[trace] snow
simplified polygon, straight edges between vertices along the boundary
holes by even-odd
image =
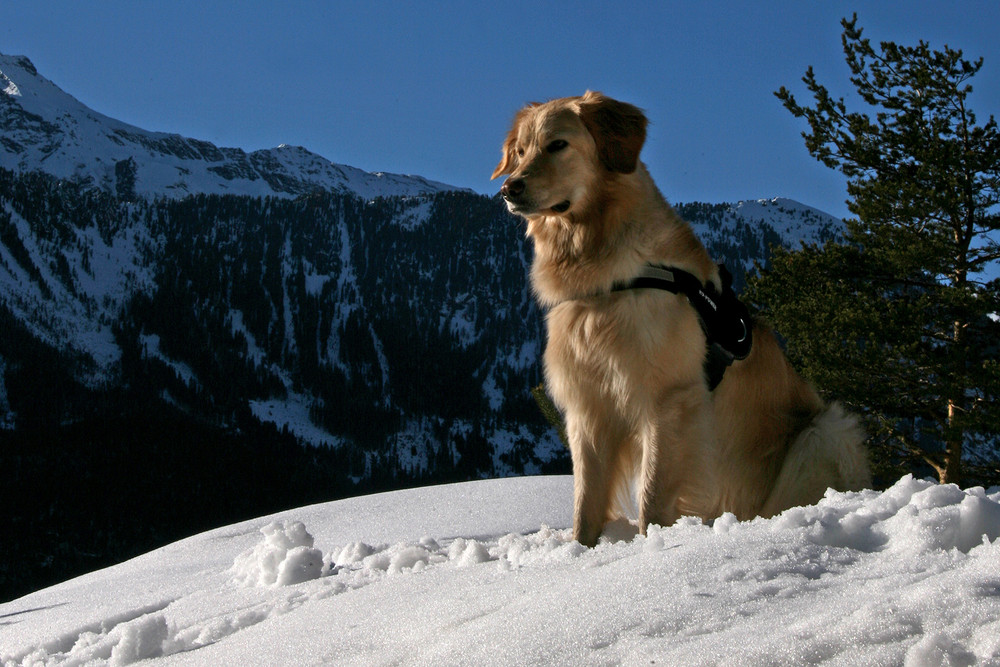
[[[423,199],[413,198],[404,203],[409,205],[395,217],[394,224],[403,230],[410,231],[417,229],[428,220],[433,210],[433,202],[428,199]]]
[[[570,539],[572,478],[557,476],[482,481],[393,492],[304,507],[203,533],[121,564],[0,605],[0,660],[5,664],[128,664],[145,658],[158,665],[391,664],[614,664],[735,665],[866,664],[947,665],[1000,664],[1000,490],[966,489],[904,477],[884,492],[828,493],[817,505],[792,509],[773,519],[741,522],[726,514],[709,526],[688,518],[640,537],[624,519],[610,525],[597,548],[587,549]]]
[[[410,471],[414,473],[425,472],[430,468],[429,456],[433,453],[427,444],[436,440],[435,431],[440,428],[442,420],[423,416],[409,418],[398,432],[393,436],[391,457],[397,461],[400,469]],[[448,446],[442,443],[440,447]]]
[[[139,247],[150,240],[135,226],[127,227],[114,237],[110,246],[105,243],[95,225],[82,229],[72,228],[76,238],[66,247],[44,239],[33,233],[29,222],[5,203],[5,209],[36,273],[36,277],[30,276],[5,244],[0,244],[0,291],[6,304],[31,331],[44,341],[85,353],[95,361],[96,369],[91,381],[95,384],[104,379],[103,372],[119,360],[122,354],[109,323],[117,320],[122,303],[135,292],[149,289],[152,284],[152,270],[141,265]],[[55,258],[60,255],[67,259],[71,286],[54,273]]]
[[[839,230],[841,223],[827,213],[790,199],[778,197],[766,199],[745,200],[737,202],[732,208],[732,212],[737,218],[748,221],[764,221],[774,229],[783,239],[797,239],[808,244],[817,244],[822,242],[823,238],[820,232],[825,231],[830,227]]]
[[[4,86],[1,92],[12,97],[20,97],[21,95],[20,91],[16,84],[0,72],[0,86]]]
[[[259,421],[273,424],[280,430],[286,429],[302,440],[314,446],[337,446],[342,440],[315,424],[310,415],[310,407],[316,399],[308,395],[291,390],[291,383],[289,379],[286,383],[288,397],[251,400],[248,403],[250,410]]]
[[[174,371],[175,376],[187,385],[193,387],[198,387],[200,383],[195,373],[191,367],[185,363],[173,359],[163,353],[160,347],[160,337],[155,334],[144,334],[139,336],[139,342],[141,343],[144,357],[149,358],[158,359]]]
[[[305,442],[315,446],[336,446],[341,444],[341,439],[315,424],[310,415],[310,410],[317,398],[295,391],[293,380],[288,372],[277,364],[268,362],[267,356],[245,324],[243,312],[231,308],[228,319],[233,334],[241,334],[245,339],[247,346],[246,358],[256,365],[265,367],[281,380],[287,390],[284,398],[274,397],[263,399],[250,400],[247,405],[256,418],[262,422],[272,423],[280,430],[286,430]]]
[[[474,296],[466,292],[454,296],[449,303],[442,304],[440,315],[439,328],[448,331],[457,341],[461,346],[466,347],[475,342],[479,333],[476,326],[475,315],[476,300]]]
[[[328,275],[312,272],[312,273],[305,274],[305,282],[306,292],[311,296],[320,297],[325,286],[330,280],[332,278]]]

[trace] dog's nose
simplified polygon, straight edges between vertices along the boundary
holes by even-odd
[[[501,188],[501,195],[505,198],[515,198],[523,194],[525,187],[525,180],[518,178],[508,178]]]

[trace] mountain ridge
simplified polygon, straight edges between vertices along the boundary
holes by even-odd
[[[363,197],[423,195],[460,189],[422,177],[379,172],[369,172],[332,162],[302,147],[285,145],[247,152],[239,148],[218,147],[207,141],[142,129],[95,112],[39,73],[28,57],[0,54],[0,118],[5,129],[0,144],[0,166],[17,171],[40,169],[53,175],[125,197],[144,196],[180,197],[198,193],[292,197],[320,190],[354,193]]]

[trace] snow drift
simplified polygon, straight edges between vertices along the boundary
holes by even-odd
[[[4,665],[109,663],[122,664],[153,658],[157,664],[645,664],[722,665],[877,664],[938,665],[1000,664],[1000,489],[943,487],[907,476],[884,492],[830,493],[817,505],[790,509],[774,519],[740,522],[726,514],[709,526],[688,518],[640,537],[630,523],[610,525],[598,547],[588,550],[570,539],[571,477],[541,477],[483,481],[381,494],[307,507],[203,533],[128,562],[0,605],[0,658]]]

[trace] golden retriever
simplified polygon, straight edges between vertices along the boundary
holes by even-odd
[[[607,522],[615,517],[635,484],[641,533],[651,524],[670,525],[682,514],[709,520],[730,511],[740,519],[774,515],[789,507],[817,502],[829,487],[848,491],[871,485],[863,434],[856,420],[835,404],[827,404],[790,366],[770,329],[755,321],[750,355],[733,363],[713,390],[707,384],[705,372],[707,341],[699,316],[687,297],[658,289],[615,289],[639,275],[647,265],[663,265],[695,275],[702,285],[722,291],[721,273],[698,238],[663,198],[638,156],[645,140],[647,119],[639,108],[590,91],[584,95],[528,105],[517,113],[493,176],[509,175],[500,190],[510,211],[523,217],[535,248],[530,280],[539,302],[548,310],[544,368],[547,388],[565,418],[574,472],[574,538],[585,545],[595,546]]]

